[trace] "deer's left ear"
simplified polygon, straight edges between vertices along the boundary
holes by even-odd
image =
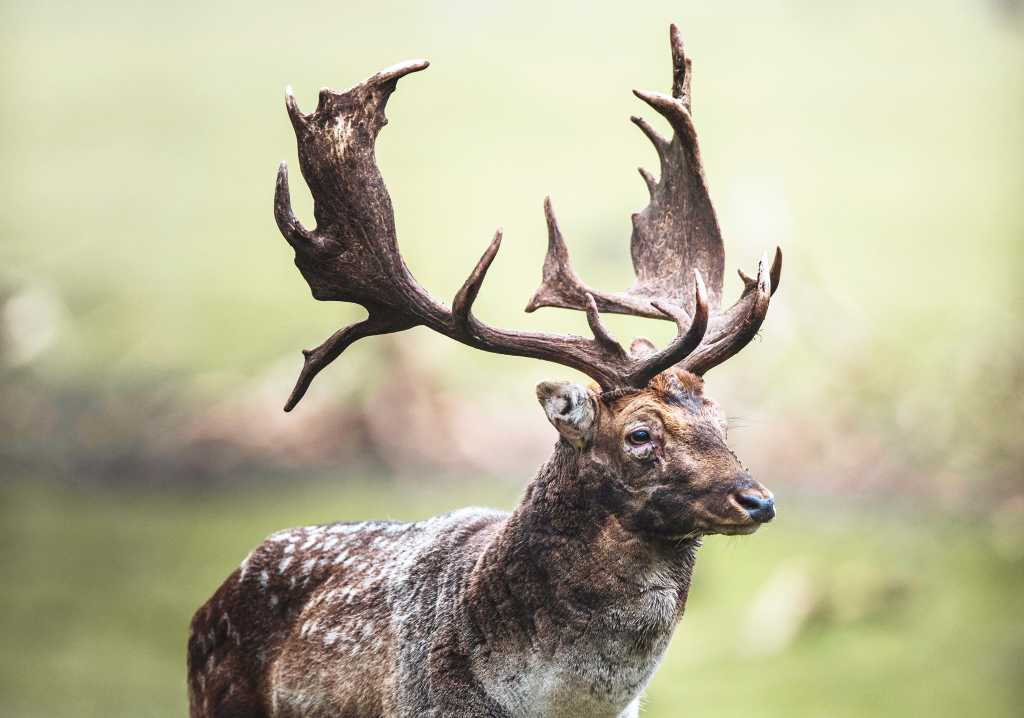
[[[589,441],[596,417],[595,400],[587,388],[579,384],[567,382],[543,382],[537,385],[536,391],[538,399],[549,420],[564,439],[577,448],[583,448]]]

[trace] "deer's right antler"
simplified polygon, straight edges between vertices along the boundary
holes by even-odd
[[[495,353],[538,358],[574,368],[593,378],[605,390],[643,387],[657,374],[686,357],[700,345],[708,326],[708,291],[696,269],[691,315],[668,299],[650,301],[654,312],[677,323],[677,337],[661,351],[635,356],[623,349],[602,324],[594,297],[585,293],[581,301],[594,337],[499,330],[476,319],[471,310],[488,269],[499,249],[502,234],[499,230],[449,308],[433,298],[412,276],[399,252],[390,197],[374,160],[375,136],[386,123],[385,106],[399,79],[429,66],[424,59],[390,67],[343,93],[322,89],[316,110],[308,115],[301,113],[290,90],[285,101],[297,139],[300,168],[313,196],[316,228],[310,231],[298,221],[291,209],[286,164],[279,167],[274,206],[278,228],[295,251],[295,262],[316,299],[352,302],[365,307],[368,318],[338,331],[316,349],[304,351],[305,363],[284,410],[291,410],[304,395],[314,377],[353,342],[367,336],[396,332],[422,325],[469,346]]]

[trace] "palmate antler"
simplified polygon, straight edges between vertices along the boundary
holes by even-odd
[[[390,198],[375,162],[374,147],[377,134],[386,123],[385,106],[399,79],[429,66],[423,59],[390,67],[343,93],[322,89],[315,113],[302,114],[289,90],[286,104],[297,138],[300,167],[314,199],[315,230],[305,229],[291,211],[286,164],[279,167],[275,199],[277,226],[295,251],[295,261],[316,299],[352,302],[365,307],[368,317],[335,333],[317,349],[304,351],[305,363],[285,408],[290,411],[304,395],[314,377],[353,342],[367,336],[396,332],[422,325],[469,346],[496,353],[537,358],[572,367],[590,376],[605,390],[644,387],[656,374],[696,353],[706,358],[690,367],[699,372],[738,351],[739,335],[753,326],[746,343],[760,324],[770,291],[762,267],[737,304],[718,319],[710,342],[705,338],[710,316],[709,296],[717,304],[721,288],[721,241],[703,182],[688,111],[665,110],[673,124],[690,128],[682,140],[678,131],[671,144],[659,138],[643,121],[635,120],[656,143],[662,160],[662,183],[643,173],[652,192],[652,205],[634,219],[633,253],[638,285],[622,296],[589,291],[574,275],[548,202],[549,251],[545,266],[545,282],[529,308],[547,305],[584,309],[594,338],[496,329],[478,320],[470,310],[501,243],[499,230],[448,309],[417,284],[399,253]],[[627,352],[608,332],[600,320],[599,309],[675,320],[678,329],[676,338],[660,351]],[[688,103],[688,74],[677,32],[673,26],[673,48],[677,64],[673,96]],[[675,101],[662,96],[639,94],[657,108]],[[680,235],[688,255],[673,256]],[[699,239],[711,235],[717,240],[718,260],[710,254],[715,242]],[[702,280],[701,270],[712,280],[710,293]],[[691,185],[694,171],[700,181],[698,189]],[[687,274],[691,268],[695,279],[691,286]]]
[[[668,141],[641,117],[631,118],[653,144],[660,162],[660,181],[642,168],[638,169],[651,195],[647,208],[632,216],[631,254],[637,281],[628,291],[608,294],[585,286],[573,269],[549,199],[545,203],[549,242],[541,285],[525,308],[528,313],[544,305],[585,310],[592,295],[600,311],[663,319],[666,314],[656,309],[652,300],[667,301],[694,313],[692,270],[699,270],[707,285],[711,317],[706,335],[695,351],[684,359],[681,366],[699,375],[737,353],[756,335],[780,280],[782,256],[778,247],[770,269],[765,254],[759,263],[756,280],[739,271],[745,287],[738,301],[726,312],[720,312],[725,252],[717,217],[708,193],[691,111],[691,60],[686,56],[678,29],[674,24],[669,29],[673,63],[672,97],[653,92],[634,91],[635,95],[664,117],[673,129],[673,138]]]
[[[677,339],[659,352],[638,357],[630,356],[606,331],[591,300],[584,306],[595,338],[499,330],[477,320],[471,310],[486,273],[499,248],[502,234],[498,232],[448,309],[417,284],[399,253],[390,198],[374,161],[374,141],[386,121],[384,108],[400,77],[427,68],[427,61],[413,61],[390,67],[343,93],[322,89],[316,111],[308,115],[301,113],[290,91],[286,103],[297,138],[300,166],[314,199],[315,230],[304,229],[291,210],[286,164],[279,167],[275,199],[275,215],[280,231],[295,250],[295,261],[316,299],[352,302],[365,307],[369,317],[337,332],[316,349],[305,351],[305,363],[285,409],[290,411],[302,397],[315,376],[353,342],[367,336],[396,332],[422,325],[464,344],[491,352],[537,358],[578,369],[597,381],[604,389],[643,386],[656,374],[682,359],[699,344],[707,325],[707,303],[702,283],[695,288],[696,313],[693,320],[678,308],[665,303],[661,311],[680,321]]]

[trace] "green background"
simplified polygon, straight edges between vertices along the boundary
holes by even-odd
[[[320,86],[345,87],[396,61],[427,56],[432,68],[401,82],[378,145],[378,161],[392,194],[403,254],[422,284],[449,301],[499,224],[506,238],[477,303],[478,315],[500,326],[585,332],[585,319],[567,311],[521,312],[538,281],[545,244],[541,199],[551,194],[578,271],[591,284],[615,290],[629,285],[629,216],[646,202],[636,165],[656,165],[649,146],[627,117],[646,110],[629,89],[669,89],[668,22],[677,21],[694,62],[694,108],[706,170],[726,238],[727,265],[752,271],[761,252],[782,245],[787,264],[760,341],[709,376],[708,389],[731,415],[735,449],[780,499],[780,519],[750,539],[709,538],[701,554],[688,613],[646,698],[644,716],[1017,715],[1023,695],[1024,630],[1019,615],[1024,559],[1022,297],[1020,277],[1024,223],[1024,18],[1016,2],[537,3],[3,3],[0,7],[0,338],[0,714],[7,716],[159,716],[185,713],[184,650],[188,618],[255,543],[276,529],[328,520],[376,517],[417,518],[479,502],[509,509],[554,439],[533,399],[534,382],[572,375],[565,368],[473,352],[424,330],[358,343],[320,377],[296,413],[279,412],[300,364],[298,348],[314,346],[360,311],[311,300],[271,219],[272,176],[280,159],[297,166],[282,90],[289,83],[308,112]],[[332,418],[406,390],[411,380],[425,396],[383,432]],[[663,342],[671,326],[612,316],[607,323],[623,339],[643,333]],[[293,171],[293,202],[311,225],[311,199]],[[440,430],[416,411],[441,402],[452,418]],[[486,447],[487,461],[446,460],[466,443]],[[513,427],[524,451],[499,450]]]

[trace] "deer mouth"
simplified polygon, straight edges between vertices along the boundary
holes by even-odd
[[[747,535],[755,533],[761,527],[761,522],[752,521],[739,523],[728,521],[723,521],[699,525],[692,530],[686,532],[673,537],[676,539],[690,539],[713,535],[727,535],[731,536],[740,535]]]
[[[712,527],[705,532],[708,534],[731,535],[747,535],[755,533],[761,526],[760,522],[752,521],[748,523],[736,524],[730,523],[720,524]]]

